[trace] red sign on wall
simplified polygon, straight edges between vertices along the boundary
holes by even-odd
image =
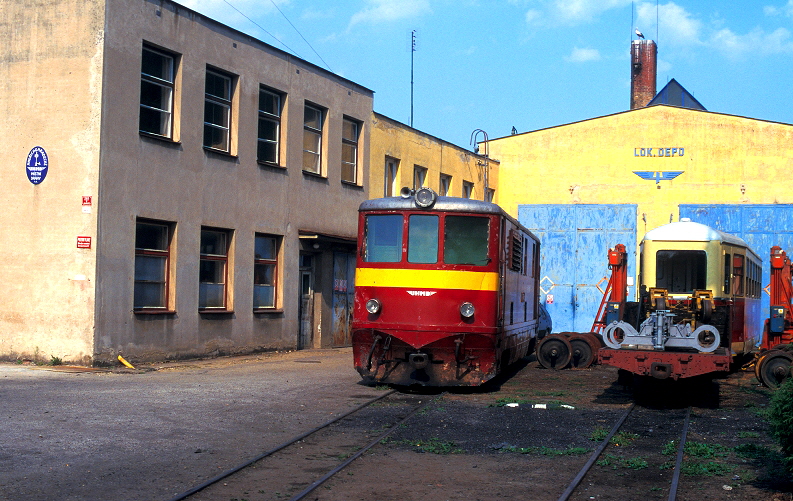
[[[77,248],[80,249],[90,249],[91,247],[91,237],[89,236],[78,236],[77,239]]]

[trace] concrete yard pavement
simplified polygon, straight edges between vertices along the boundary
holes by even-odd
[[[351,348],[328,350],[316,350],[158,364],[143,370],[119,370],[99,372],[70,372],[60,368],[0,364],[0,500],[17,501],[40,500],[166,500],[329,419],[383,392],[360,384],[360,376],[353,370]]]

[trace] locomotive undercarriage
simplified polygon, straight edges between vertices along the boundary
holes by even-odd
[[[424,346],[414,347],[402,341],[396,336],[378,331],[368,330],[364,332],[358,331],[353,339],[353,345],[356,368],[366,384],[383,383],[399,385],[468,386],[480,385],[496,375],[496,366],[493,348],[470,346],[489,340],[484,336],[465,334],[454,334]]]

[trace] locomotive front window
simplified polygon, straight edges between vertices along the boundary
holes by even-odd
[[[366,217],[365,238],[365,249],[364,262],[401,262],[402,246],[403,215],[370,215]]]
[[[438,252],[438,238],[439,218],[435,215],[411,215],[409,218],[408,241],[408,249],[407,260],[411,263],[422,263],[429,264],[437,262]]]
[[[489,230],[489,219],[484,217],[462,216],[446,216],[444,227],[444,263],[483,266],[489,264],[488,252]]]
[[[705,251],[693,250],[663,250],[656,253],[656,287],[666,289],[672,293],[691,293],[696,289],[705,289],[706,283],[707,260]]]

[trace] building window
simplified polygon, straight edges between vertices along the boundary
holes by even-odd
[[[396,186],[399,164],[399,160],[394,158],[386,157],[385,161],[384,182],[384,196],[387,197],[395,196],[398,190],[397,185]]]
[[[303,149],[303,171],[310,172],[316,174],[321,174],[321,151],[322,141],[323,111],[316,107],[306,104],[304,111],[304,126]]]
[[[230,152],[230,134],[232,87],[232,76],[210,69],[206,70],[205,95],[204,134],[203,143],[204,147],[225,152]]]
[[[135,268],[133,309],[138,310],[166,310],[168,306],[168,295],[170,256],[170,247],[171,225],[162,223],[138,221],[136,225],[135,252]]]
[[[357,183],[357,161],[358,149],[359,123],[344,117],[342,131],[342,152],[341,179],[346,182]]]
[[[277,261],[279,242],[279,237],[271,235],[259,234],[255,234],[254,276],[253,309],[272,308],[276,308],[276,299]]]
[[[201,232],[200,249],[199,290],[199,309],[227,309],[228,252],[230,240],[230,232],[226,230],[219,230],[202,228]]]
[[[413,187],[415,191],[423,187],[425,183],[427,173],[427,169],[418,165],[414,165],[414,185]]]
[[[440,175],[439,188],[439,196],[450,196],[451,192],[450,190],[451,186],[452,177],[453,176],[441,173]]]
[[[493,202],[495,193],[495,190],[491,188],[487,188],[485,191],[485,200],[483,201],[489,202]]]
[[[280,124],[282,105],[282,95],[262,87],[259,92],[259,109],[258,132],[257,157],[259,162],[278,165],[279,161]]]
[[[467,181],[463,181],[463,198],[467,198],[469,199],[473,197],[473,192],[474,184],[471,182]]]
[[[173,123],[175,57],[171,54],[144,46],[142,51],[139,131],[172,139]]]

